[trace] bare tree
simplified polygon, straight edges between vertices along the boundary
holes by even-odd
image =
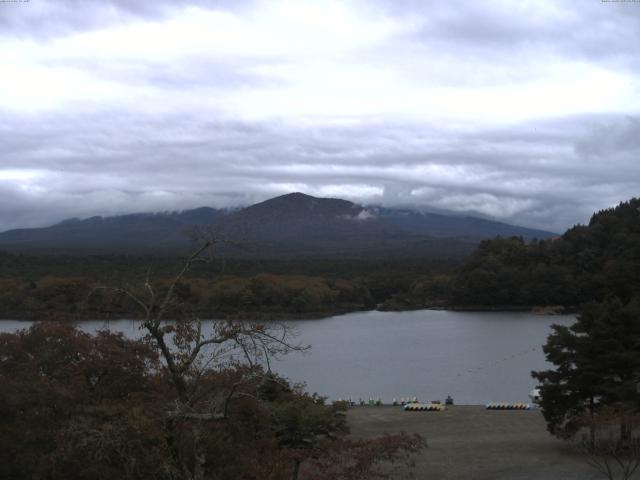
[[[176,274],[167,285],[160,287],[152,281],[148,272],[141,288],[135,289],[128,287],[102,287],[131,300],[142,311],[143,319],[140,327],[145,333],[145,339],[158,349],[167,372],[175,389],[175,404],[168,410],[165,421],[168,432],[174,432],[178,422],[188,421],[191,431],[192,454],[186,456],[178,450],[173,452],[182,474],[186,478],[197,480],[205,479],[205,449],[202,439],[203,430],[208,422],[225,421],[230,403],[236,398],[254,395],[242,386],[255,384],[256,378],[270,372],[270,359],[294,351],[302,351],[308,348],[292,342],[293,335],[291,329],[285,324],[271,322],[267,324],[240,321],[212,320],[205,323],[182,303],[177,293],[186,275],[195,265],[212,261],[216,240],[210,238],[189,256]],[[212,389],[210,383],[202,381],[208,374],[235,369],[242,373],[232,385],[222,385]],[[273,376],[269,375],[269,380],[273,381]]]
[[[585,414],[582,418],[581,424],[590,432],[581,436],[577,443],[578,448],[589,464],[609,480],[614,480],[618,479],[627,480],[631,478],[640,466],[640,438],[637,431],[640,424],[640,415],[633,410],[620,408],[606,407],[594,414]]]

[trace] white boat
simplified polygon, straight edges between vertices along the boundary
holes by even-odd
[[[539,388],[535,388],[529,393],[529,397],[532,403],[536,403],[537,404],[541,400],[541,396]]]

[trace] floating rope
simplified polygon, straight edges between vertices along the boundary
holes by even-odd
[[[447,410],[445,406],[441,404],[430,404],[412,403],[404,405],[404,410],[409,411],[442,411]]]
[[[491,410],[530,410],[532,406],[528,403],[518,403],[496,402],[492,402],[486,405],[486,409]]]
[[[524,356],[529,354],[540,349],[542,347],[536,346],[533,347],[504,357],[504,358],[485,363],[481,365],[461,371],[455,375],[459,377],[468,374],[476,374],[481,372],[482,370],[487,369],[495,368],[502,364],[510,361],[518,357]]]

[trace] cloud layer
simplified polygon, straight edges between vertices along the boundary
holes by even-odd
[[[199,2],[39,1],[0,4],[0,229],[42,225],[75,216],[246,204],[291,191],[352,199],[364,203],[472,212],[515,223],[560,231],[586,219],[593,211],[640,194],[640,59],[635,50],[640,39],[640,4],[590,1],[580,5],[567,1],[470,2],[350,1],[301,2],[284,0]]]

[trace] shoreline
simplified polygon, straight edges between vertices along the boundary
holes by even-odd
[[[395,309],[370,309],[362,308],[329,310],[305,312],[259,312],[251,311],[232,313],[209,314],[201,316],[201,320],[232,320],[263,321],[267,322],[276,321],[318,320],[326,318],[361,312],[409,312],[422,310],[429,311],[474,312],[508,312],[531,313],[542,316],[555,316],[575,314],[579,309],[574,306],[560,306],[556,305],[540,306],[461,306],[425,306],[413,308]],[[45,321],[54,321],[77,322],[97,320],[118,320],[123,319],[140,320],[139,315],[128,312],[92,312],[88,315],[70,314],[47,312],[43,314],[31,312],[13,312],[6,314],[0,314],[0,321],[22,321],[26,322]]]

